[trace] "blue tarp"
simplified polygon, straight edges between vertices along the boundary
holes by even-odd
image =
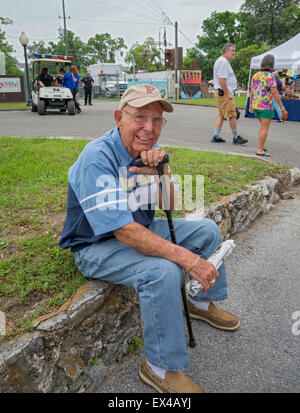
[[[293,121],[300,121],[300,100],[282,99],[282,102],[285,108],[288,112],[288,119],[286,120]],[[248,97],[245,112],[245,117],[254,118],[254,114],[249,112],[249,103],[250,99]],[[278,117],[276,111],[274,111],[275,113],[274,119],[278,119]]]

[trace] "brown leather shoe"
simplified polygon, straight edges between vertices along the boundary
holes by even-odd
[[[190,379],[183,371],[167,371],[166,374],[165,379],[162,379],[151,370],[146,360],[146,357],[144,357],[141,363],[139,371],[139,376],[143,382],[156,390],[160,393],[204,393],[204,390]]]
[[[238,318],[234,315],[226,311],[219,308],[212,302],[210,304],[207,311],[198,309],[190,302],[188,300],[188,304],[190,309],[190,315],[192,319],[202,320],[208,323],[214,327],[219,329],[226,330],[230,330],[232,331],[237,329],[240,324]]]

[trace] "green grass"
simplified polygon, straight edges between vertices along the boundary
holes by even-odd
[[[172,99],[170,102],[175,102],[193,104],[207,105],[212,106],[216,106],[216,103],[215,98],[203,98],[199,99],[180,99],[176,101]],[[246,107],[246,103],[247,97],[245,96],[237,96],[237,94],[234,98],[236,107],[240,108],[244,108]]]
[[[6,313],[8,324],[7,338],[21,331],[28,330],[32,319],[56,309],[82,285],[86,280],[76,269],[71,252],[60,249],[58,244],[65,217],[67,178],[68,169],[75,161],[87,142],[82,140],[65,141],[57,139],[22,139],[2,137],[0,141],[0,310]],[[259,160],[210,152],[203,152],[186,149],[168,147],[164,148],[170,155],[170,166],[174,175],[205,175],[205,205],[218,200],[223,196],[241,190],[246,183],[253,182],[266,175],[271,175],[279,167]],[[176,211],[173,216],[183,216],[183,211]]]
[[[1,101],[0,106],[0,110],[3,109],[26,109],[30,108],[28,107],[26,102],[20,102],[2,103]]]
[[[117,97],[105,98],[107,97],[97,97],[92,99],[95,101],[119,101],[121,100]]]
[[[214,98],[202,98],[200,99],[180,99],[176,101],[174,99],[170,99],[170,102],[186,103],[191,104],[198,104],[203,105],[216,106],[216,103]],[[0,110],[3,109],[24,109],[29,108],[26,103],[27,102],[18,102],[14,103],[0,103]],[[246,96],[235,96],[235,103],[238,108],[245,108],[246,106]],[[112,98],[98,97],[100,98],[95,98],[92,100],[97,101],[119,101],[119,99],[117,98]],[[83,99],[82,97],[81,100]]]
[[[126,353],[128,354],[133,353],[134,353],[135,350],[144,346],[143,340],[139,337],[134,337],[128,345]]]

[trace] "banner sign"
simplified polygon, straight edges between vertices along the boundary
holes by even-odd
[[[201,98],[201,91],[200,87],[201,81],[201,71],[199,70],[181,70],[180,73],[181,88],[181,92],[180,97],[183,99],[190,99]]]
[[[20,78],[1,78],[0,76],[0,93],[17,93],[21,92],[21,89]]]

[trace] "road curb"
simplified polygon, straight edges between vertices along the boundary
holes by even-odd
[[[31,110],[30,106],[29,108],[10,108],[4,109],[6,108],[0,108],[0,111],[6,112],[7,111],[29,111]]]
[[[212,105],[197,103],[178,102],[168,101],[172,104],[192,106],[201,106],[206,107],[217,108],[216,106]],[[241,110],[245,110],[245,108],[237,106],[236,107],[236,108]]]

